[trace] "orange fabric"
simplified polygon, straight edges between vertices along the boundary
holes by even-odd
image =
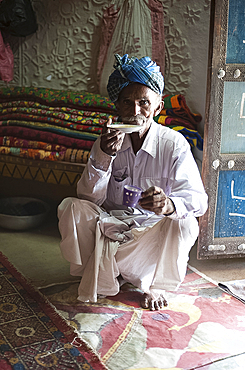
[[[180,103],[179,105],[178,96],[180,95],[173,95],[175,96],[171,97],[172,108],[180,108]]]

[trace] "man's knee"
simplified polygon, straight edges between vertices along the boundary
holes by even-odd
[[[183,239],[187,241],[190,241],[190,243],[194,244],[198,236],[199,232],[199,226],[197,221],[195,217],[187,217],[187,218],[179,220],[180,221],[179,225]]]
[[[58,217],[68,208],[72,206],[70,205],[74,202],[72,201],[77,199],[73,197],[68,197],[64,199],[63,199],[61,203],[59,204],[58,209]]]
[[[92,202],[85,200],[73,197],[70,197],[63,199],[59,206],[58,207],[58,218],[60,218],[61,217],[63,213],[72,212],[70,211],[77,213],[78,210],[80,214],[81,213],[85,213],[91,209],[95,208],[94,207],[94,205]]]
[[[187,246],[191,246],[194,245],[199,233],[199,228],[198,223],[195,217],[188,217],[184,219],[171,219],[169,218],[165,220],[164,218],[162,221],[162,226],[161,228],[163,239],[165,234],[169,240],[176,240],[177,237],[178,242],[184,242]]]
[[[93,227],[93,225],[98,221],[100,213],[102,212],[101,208],[95,204],[87,200],[85,200],[78,198],[70,197],[64,199],[59,206],[58,209],[59,229],[65,224],[69,222],[74,226],[75,225],[88,223],[89,227]]]

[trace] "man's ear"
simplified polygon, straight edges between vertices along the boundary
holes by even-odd
[[[115,107],[118,113],[119,108],[119,104],[118,100],[115,102],[114,103]]]
[[[161,111],[164,107],[164,101],[160,101],[160,102],[157,107],[154,111],[154,116],[158,116],[156,115],[160,114]]]

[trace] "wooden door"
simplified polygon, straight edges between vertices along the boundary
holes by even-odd
[[[216,258],[245,257],[245,0],[218,0],[212,1],[210,35],[209,66],[206,113],[205,122],[203,168],[202,175],[205,187],[209,197],[209,208],[206,214],[200,218],[200,233],[198,241],[198,259]]]

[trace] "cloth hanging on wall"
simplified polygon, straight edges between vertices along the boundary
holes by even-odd
[[[2,80],[6,82],[10,82],[13,78],[14,70],[14,56],[9,44],[4,42],[1,32],[0,33],[0,80]]]
[[[124,0],[108,7],[105,11],[103,17],[103,23],[101,33],[101,39],[97,67],[97,72],[99,92],[102,96],[108,96],[106,88],[109,76],[113,72],[114,56],[117,53],[121,55],[128,54],[138,58],[148,56],[159,65],[164,75],[165,59],[164,21],[163,7],[161,2],[157,0]]]

